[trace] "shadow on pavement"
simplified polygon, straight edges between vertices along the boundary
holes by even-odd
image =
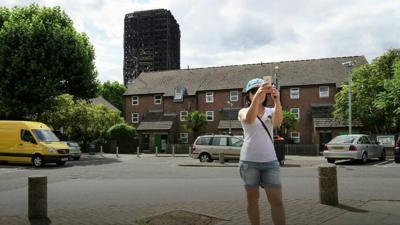
[[[335,207],[341,209],[351,212],[360,213],[368,213],[369,211],[363,209],[359,209],[351,206],[340,204],[337,206]]]
[[[363,164],[361,161],[355,160],[339,160],[335,162],[336,165],[351,166],[366,166],[375,165],[379,163],[381,163],[384,161],[376,160],[369,160],[367,164]]]
[[[29,219],[30,223],[30,225],[49,225],[51,224],[51,220],[48,218],[44,218],[46,219]]]

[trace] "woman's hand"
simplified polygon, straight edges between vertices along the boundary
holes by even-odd
[[[280,106],[281,105],[280,98],[280,94],[278,90],[274,87],[272,87],[271,90],[271,95],[273,100],[275,104],[276,105]]]
[[[262,101],[264,100],[264,96],[266,96],[266,94],[271,92],[271,86],[268,86],[265,82],[263,85],[259,87],[259,88],[255,94],[253,100],[254,101],[258,102],[259,103],[262,99]]]

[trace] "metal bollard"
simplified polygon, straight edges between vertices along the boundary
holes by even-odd
[[[101,144],[100,149],[100,155],[103,156],[103,146]]]
[[[29,176],[28,179],[28,217],[31,219],[43,219],[47,218],[47,176],[40,176],[36,175],[38,176]]]
[[[175,145],[173,145],[172,148],[172,156],[175,157]]]
[[[140,151],[138,146],[137,149],[137,157],[140,157]]]
[[[155,147],[156,157],[158,157],[158,146]]]
[[[119,157],[119,146],[116,146],[116,157]]]
[[[321,204],[337,206],[338,204],[338,193],[337,178],[337,174],[336,165],[325,165],[325,164],[318,167],[319,175],[319,186],[320,202]]]
[[[219,155],[219,162],[222,164],[224,164],[225,161],[224,156],[224,152],[220,152]]]

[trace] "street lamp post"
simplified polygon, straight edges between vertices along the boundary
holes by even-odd
[[[231,114],[233,102],[232,104],[231,101],[228,100],[227,102],[229,105],[229,110],[230,108],[229,113],[229,135],[231,135],[232,134],[231,129]]]
[[[347,72],[349,76],[349,94],[348,98],[349,104],[348,103],[349,113],[349,119],[348,117],[349,125],[349,135],[353,134],[352,133],[352,69],[355,65],[355,61],[349,61],[342,63],[346,68]]]

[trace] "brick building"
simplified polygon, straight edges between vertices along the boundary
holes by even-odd
[[[124,22],[124,65],[123,69],[124,83],[126,85],[131,82],[143,71],[156,71],[174,69],[180,69],[180,32],[179,25],[169,10],[161,9],[157,9],[155,10],[137,11],[137,12],[126,14]]]
[[[364,56],[344,57],[290,61],[192,69],[188,69],[153,72],[144,72],[128,88],[125,94],[125,120],[138,129],[141,148],[152,150],[157,146],[161,148],[164,143],[194,142],[192,133],[187,132],[182,125],[185,124],[183,116],[190,112],[198,110],[205,113],[208,121],[206,133],[229,133],[229,123],[233,134],[242,134],[242,130],[237,117],[238,110],[244,106],[244,96],[242,89],[250,79],[267,75],[275,76],[281,91],[281,99],[283,108],[298,115],[299,119],[298,129],[290,134],[294,143],[315,144],[325,143],[335,136],[347,130],[347,125],[336,121],[332,117],[331,113],[333,109],[335,95],[344,83],[348,80],[348,76],[342,63],[351,60],[356,60],[356,67],[368,63]],[[355,124],[356,131],[359,124]]]

